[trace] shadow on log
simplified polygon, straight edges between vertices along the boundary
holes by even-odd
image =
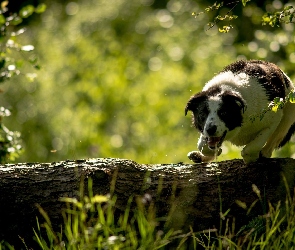
[[[237,205],[237,200],[245,203],[249,207],[258,198],[251,188],[254,183],[261,192],[264,201],[275,203],[286,198],[286,180],[291,191],[294,187],[295,173],[295,159],[266,159],[246,166],[241,159],[208,164],[156,164],[152,165],[138,164],[129,160],[106,158],[84,160],[69,161],[48,164],[46,163],[8,164],[0,167],[0,240],[5,240],[14,245],[22,244],[19,236],[27,242],[31,242],[33,234],[32,227],[36,228],[36,216],[41,217],[36,205],[40,205],[48,214],[54,224],[59,225],[63,223],[61,211],[64,204],[60,201],[60,197],[79,197],[80,187],[81,182],[87,183],[88,178],[93,178],[93,193],[98,194],[107,194],[112,193],[117,196],[117,206],[119,210],[124,210],[130,197],[139,197],[156,205],[158,216],[163,217],[169,217],[169,227],[186,230],[191,225],[196,232],[219,226],[221,209],[223,213],[229,209],[228,218],[235,217],[236,224],[242,226],[246,221],[246,211]],[[262,206],[256,204],[254,216],[262,213]]]

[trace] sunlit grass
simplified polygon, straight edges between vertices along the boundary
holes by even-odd
[[[45,211],[40,208],[39,209],[45,219],[45,223],[41,225],[38,222],[38,227],[35,233],[35,238],[41,249],[159,249],[168,244],[175,235],[172,229],[163,234],[163,231],[157,229],[158,224],[153,207],[149,206],[147,209],[143,206],[139,205],[136,209],[131,212],[131,206],[132,198],[129,199],[126,210],[118,217],[115,216],[115,205],[116,199],[105,196],[97,195],[93,196],[90,191],[89,196],[84,196],[80,201],[75,198],[65,198],[61,200],[66,203],[67,207],[63,212],[64,222],[63,231],[59,233],[54,232],[49,219]],[[40,226],[46,228],[46,235],[42,234]]]
[[[235,223],[230,221],[227,217],[227,211],[222,216],[222,223],[219,229],[205,230],[201,232],[194,232],[193,228],[186,232],[178,231],[171,229],[164,229],[156,215],[156,210],[154,204],[146,204],[142,203],[142,199],[138,199],[136,207],[132,206],[133,198],[130,198],[124,212],[117,216],[118,212],[115,207],[116,199],[100,195],[92,195],[90,181],[88,197],[84,195],[81,199],[71,198],[63,198],[67,208],[63,211],[64,224],[59,232],[54,231],[47,213],[39,206],[39,210],[44,218],[45,222],[41,224],[37,221],[37,228],[34,230],[35,234],[35,240],[41,249],[45,250],[54,249],[70,249],[74,250],[79,249],[171,249],[172,245],[174,249],[270,249],[295,249],[295,198],[287,191],[285,202],[276,205],[268,204],[268,210],[263,214],[255,218],[249,219],[249,222],[240,229],[235,228]],[[255,185],[253,189],[257,196],[257,201],[244,213],[248,213],[253,210],[258,206],[265,205],[259,191]],[[13,247],[2,242],[0,245],[0,249],[14,249]]]

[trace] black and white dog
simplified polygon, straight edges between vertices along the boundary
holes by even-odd
[[[284,98],[294,89],[292,82],[275,64],[258,60],[253,60],[247,61],[241,60],[227,66],[204,86],[202,91],[196,94],[189,99],[185,109],[185,115],[190,110],[193,114],[193,121],[194,125],[201,133],[198,143],[198,147],[199,151],[194,151],[188,154],[188,157],[195,162],[207,162],[212,160],[221,153],[221,146],[224,140],[229,141],[235,145],[244,147],[241,154],[246,164],[254,161],[261,157],[271,157],[272,153],[274,149],[282,146],[289,141],[292,135],[295,131],[295,104],[288,102],[280,109],[276,112],[269,111],[265,113],[262,119],[250,119],[256,116],[259,117],[262,111],[268,107],[269,103],[277,97]]]

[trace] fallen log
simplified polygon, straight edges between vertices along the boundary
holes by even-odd
[[[151,165],[145,164],[139,164],[130,160],[108,158],[68,161],[52,163],[38,163],[8,164],[0,166],[0,241],[5,240],[15,245],[21,243],[19,236],[27,242],[31,241],[33,233],[32,227],[36,228],[36,217],[42,217],[37,209],[37,205],[41,206],[48,214],[55,226],[63,223],[61,212],[64,205],[59,199],[63,197],[79,197],[81,182],[86,184],[89,177],[93,179],[93,193],[98,194],[110,194],[118,196],[116,205],[119,210],[124,210],[130,197],[140,198],[145,202],[154,202],[159,217],[169,217],[169,226],[175,229],[181,229],[186,230],[190,225],[196,231],[204,230],[218,226],[223,213],[229,209],[228,218],[235,218],[237,225],[244,225],[246,218],[246,212],[239,204],[243,204],[249,208],[254,201],[258,199],[257,192],[253,192],[253,183],[257,186],[264,201],[275,203],[286,198],[286,189],[292,190],[295,185],[295,159],[265,159],[249,165],[245,165],[242,160],[235,160],[206,164],[155,164]],[[256,205],[254,216],[263,213],[262,208]]]

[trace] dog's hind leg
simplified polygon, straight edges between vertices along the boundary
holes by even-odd
[[[294,129],[295,117],[295,104],[289,102],[287,103],[286,103],[283,109],[283,115],[281,120],[279,124],[264,146],[261,151],[261,156],[269,158],[271,156],[274,149],[284,145],[290,138]]]
[[[275,129],[275,127],[266,127],[257,134],[254,140],[253,140],[244,147],[241,153],[242,156],[244,161],[247,164],[256,161],[260,156],[260,154],[261,150],[266,143],[268,139],[273,133],[273,132]]]

